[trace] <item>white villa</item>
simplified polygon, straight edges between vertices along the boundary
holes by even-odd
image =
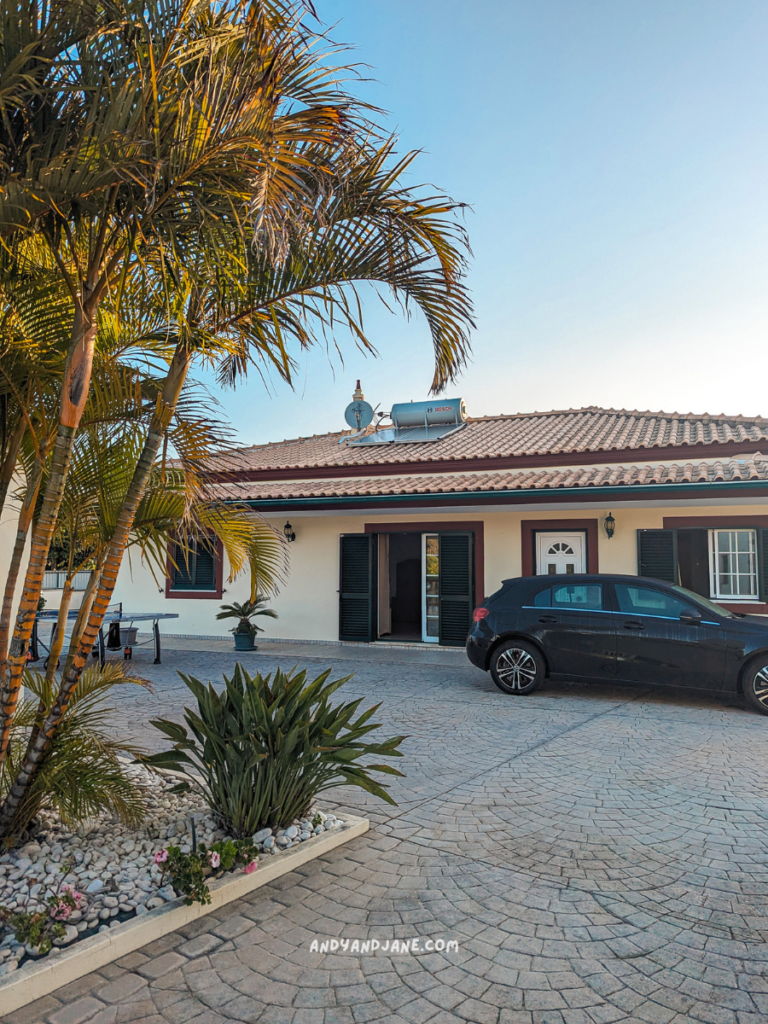
[[[474,605],[509,577],[554,572],[620,572],[672,580],[737,610],[768,614],[768,456],[768,419],[589,408],[475,418],[465,416],[463,401],[455,400],[429,404],[440,425],[415,427],[402,413],[394,423],[243,448],[211,471],[222,501],[244,502],[259,510],[278,530],[291,534],[289,581],[272,603],[280,618],[265,621],[269,638],[462,644]],[[182,635],[224,636],[228,624],[214,619],[220,603],[248,599],[248,580],[228,581],[228,566],[202,549],[198,558],[159,584],[134,554],[123,566],[114,598],[127,610],[170,611],[180,615],[167,631]]]

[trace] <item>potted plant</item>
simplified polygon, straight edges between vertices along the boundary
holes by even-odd
[[[266,600],[258,594],[255,599],[242,603],[234,603],[227,605],[222,605],[221,610],[217,615],[217,620],[233,618],[238,620],[237,625],[230,630],[234,634],[235,651],[256,650],[255,639],[257,632],[264,631],[251,620],[257,616],[266,616],[276,619],[279,615],[273,610],[266,607]]]

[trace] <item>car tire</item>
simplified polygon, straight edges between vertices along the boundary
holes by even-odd
[[[496,686],[503,692],[510,695],[525,695],[533,692],[540,686],[545,674],[544,658],[536,647],[523,641],[510,640],[501,644],[494,652],[491,659],[490,674]]]
[[[747,666],[743,679],[743,692],[749,706],[763,715],[768,715],[768,655],[757,659]]]

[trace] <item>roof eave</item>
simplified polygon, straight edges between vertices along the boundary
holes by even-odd
[[[404,493],[381,495],[349,495],[254,499],[231,499],[232,503],[245,504],[263,512],[295,509],[369,507],[387,507],[396,503],[400,505],[486,503],[490,505],[500,504],[540,502],[552,499],[554,503],[564,500],[590,501],[603,497],[622,502],[651,497],[660,500],[672,498],[712,497],[724,493],[732,494],[741,491],[743,496],[768,497],[768,480],[740,481],[694,482],[679,484],[652,484],[648,485],[628,484],[608,486],[590,485],[578,487],[550,487],[542,488]],[[747,493],[755,490],[755,495]]]

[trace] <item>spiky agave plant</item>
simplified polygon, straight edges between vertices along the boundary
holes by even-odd
[[[354,785],[394,805],[386,786],[376,781],[371,771],[402,777],[402,773],[389,764],[371,763],[366,758],[402,757],[399,747],[405,737],[399,736],[372,743],[366,738],[381,725],[370,720],[381,705],[373,706],[357,715],[362,699],[333,704],[330,697],[352,677],[329,680],[331,668],[309,682],[306,670],[251,676],[238,664],[221,693],[190,676],[180,675],[198,703],[197,713],[186,707],[184,717],[187,727],[163,719],[151,723],[173,742],[172,749],[143,758],[143,762],[155,768],[177,770],[188,777],[175,788],[178,793],[196,787],[229,833],[241,839],[264,826],[283,827],[305,814],[319,793],[334,786]]]
[[[71,827],[103,811],[109,811],[130,827],[138,825],[145,814],[145,793],[125,759],[143,756],[141,748],[113,736],[108,720],[114,711],[107,700],[114,687],[129,684],[148,686],[148,682],[135,675],[122,663],[107,663],[103,667],[93,666],[83,672],[62,723],[23,802],[19,808],[5,842],[8,847],[24,839],[41,810],[50,809],[56,811],[63,823]],[[0,768],[0,799],[4,796],[16,776],[30,737],[49,710],[55,698],[57,685],[39,672],[28,669],[24,675],[25,694],[15,719],[8,757]]]

